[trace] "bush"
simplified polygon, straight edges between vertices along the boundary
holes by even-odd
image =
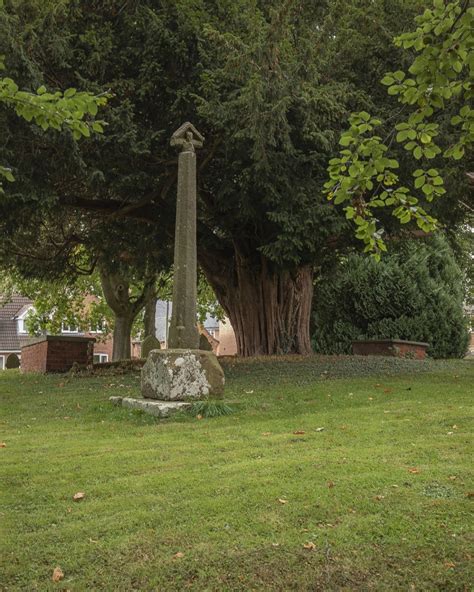
[[[316,286],[313,308],[313,318],[315,329],[313,335],[313,346],[316,352],[328,354],[351,353],[351,341],[355,339],[401,339],[428,342],[430,346],[428,352],[433,358],[463,357],[467,351],[468,337],[467,321],[463,309],[464,290],[462,274],[444,237],[438,235],[425,239],[399,241],[390,245],[388,252],[379,264],[369,257],[353,254],[341,261],[338,267],[323,275]]]

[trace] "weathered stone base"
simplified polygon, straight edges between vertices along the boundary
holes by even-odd
[[[168,350],[152,350],[142,370],[141,379],[141,388],[142,396],[146,399],[157,399],[161,401],[182,401],[197,400],[209,397],[218,397],[223,395],[225,380],[223,371],[216,357],[212,352],[194,349],[170,349]]]
[[[185,410],[191,406],[192,403],[180,401],[164,401],[145,399],[136,399],[128,397],[113,396],[108,399],[115,405],[133,409],[137,409],[154,416],[159,417],[167,417],[179,411]]]

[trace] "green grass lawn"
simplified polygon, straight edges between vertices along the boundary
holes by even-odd
[[[399,359],[311,358],[225,363],[228,385],[225,399],[234,410],[232,415],[208,419],[183,416],[164,421],[109,405],[108,396],[139,393],[139,375],[82,377],[21,375],[11,371],[0,373],[0,462],[0,590],[140,591],[321,590],[470,590],[472,585],[470,519],[472,505],[471,432],[474,362],[419,362]],[[50,579],[56,565],[64,571],[64,579],[56,584]],[[85,498],[75,503],[72,498],[76,492],[85,492]]]

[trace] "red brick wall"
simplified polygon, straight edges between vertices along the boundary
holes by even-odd
[[[374,341],[366,340],[368,341],[353,342],[352,347],[354,355],[380,355],[396,357],[411,357],[415,359],[425,359],[427,344],[423,344],[414,342],[406,342],[394,340],[395,341],[387,340]]]
[[[22,372],[64,372],[69,371],[75,362],[83,366],[91,365],[93,357],[93,340],[86,340],[83,338],[67,337],[69,338],[49,336],[42,340],[22,348],[21,365]]]
[[[42,341],[29,346],[27,346],[22,348],[21,355],[21,372],[46,372],[47,351],[48,345],[47,341]]]
[[[218,338],[219,342],[217,353],[217,355],[221,356],[228,355],[236,355],[237,351],[237,345],[234,331],[231,324],[229,319],[225,318],[225,323],[219,321],[219,334]]]
[[[94,344],[94,354],[107,354],[109,363],[112,360],[113,346],[113,339],[112,335],[107,336],[106,341],[99,341],[101,338],[101,334],[87,333],[84,335],[87,337],[93,337],[97,340]]]

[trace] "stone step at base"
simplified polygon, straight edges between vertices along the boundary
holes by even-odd
[[[137,399],[129,397],[112,396],[108,399],[115,405],[133,409],[137,409],[154,416],[159,417],[167,417],[179,411],[185,410],[191,406],[191,403],[182,401],[168,401],[144,399]]]

